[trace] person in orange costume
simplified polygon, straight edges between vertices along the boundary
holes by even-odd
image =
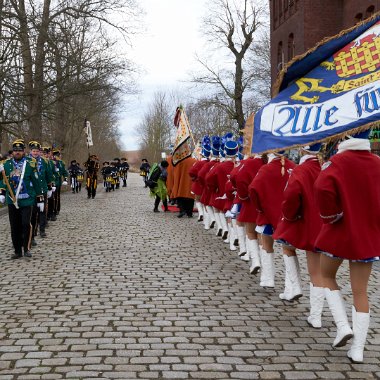
[[[173,168],[173,185],[171,191],[171,198],[177,200],[177,204],[180,210],[180,214],[176,217],[181,218],[186,215],[190,218],[192,216],[194,204],[194,196],[191,192],[192,181],[188,173],[191,167],[196,163],[196,159],[189,157],[176,164]]]

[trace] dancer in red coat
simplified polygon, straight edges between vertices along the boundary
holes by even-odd
[[[265,287],[274,287],[274,279],[275,275],[274,266],[273,232],[276,228],[281,216],[281,207],[284,189],[289,177],[290,170],[294,169],[296,165],[280,153],[268,155],[268,164],[261,167],[249,187],[249,194],[258,212],[257,221],[257,231],[263,234],[262,238],[263,246],[260,254],[262,267],[261,271],[260,286]]]
[[[209,144],[209,139],[207,135],[202,142],[202,152],[201,150],[202,160],[198,161],[191,167],[189,171],[189,175],[192,181],[191,191],[194,195],[195,199],[195,203],[198,210],[198,221],[200,222],[204,220],[204,215],[205,211],[203,205],[200,200],[204,189],[201,183],[198,178],[199,172],[208,161],[211,154],[211,147]]]
[[[321,258],[322,275],[326,291],[326,297],[335,322],[337,326],[337,334],[333,346],[337,347],[344,346],[353,335],[353,342],[347,356],[354,362],[362,362],[365,343],[370,320],[370,315],[367,288],[373,261],[379,260],[380,232],[380,158],[370,153],[370,144],[368,139],[369,131],[365,131],[353,136],[342,142],[338,148],[338,153],[326,163],[315,185],[318,209],[323,221],[323,225],[315,244],[317,249],[324,253]],[[352,317],[353,321],[353,332],[349,325],[343,300],[336,279],[336,274],[344,258],[349,260],[350,278],[353,297]]]
[[[248,188],[250,184],[255,177],[259,170],[265,163],[261,156],[254,156],[243,161],[238,170],[236,176],[236,185],[237,195],[241,203],[241,209],[237,221],[245,227],[247,254],[251,261],[250,273],[255,274],[260,270],[261,265],[258,239],[258,235],[255,230],[256,226],[257,212],[254,204],[249,197],[249,192]]]
[[[207,230],[215,227],[216,220],[213,208],[211,205],[212,196],[212,192],[210,188],[206,184],[209,173],[214,167],[219,164],[220,136],[212,136],[211,141],[211,158],[209,162],[203,166],[199,173],[198,177],[200,182],[203,187],[202,195],[200,200],[204,207],[205,211],[205,229]]]
[[[314,191],[314,185],[321,171],[321,165],[317,156],[322,144],[315,144],[301,149],[302,158],[299,165],[291,173],[284,194],[284,199],[282,203],[282,217],[273,236],[275,240],[279,240],[283,245],[285,272],[285,291],[279,295],[281,299],[289,301],[299,298],[302,294],[302,290],[296,248],[306,251],[308,270],[310,277],[310,315],[307,323],[316,328],[320,328],[324,299],[324,291],[320,268],[320,253],[314,252],[315,240],[321,228],[322,223],[317,208]]]
[[[234,167],[235,158],[238,150],[238,144],[234,141],[229,140],[225,144],[224,150],[225,154],[225,160],[217,165],[211,170],[206,178],[206,183],[213,192],[213,197],[210,204],[213,206],[217,222],[219,221],[220,225],[219,224],[220,230],[218,236],[222,235],[222,240],[226,240],[228,236],[228,227],[226,218],[224,214],[225,196],[225,185],[228,180],[230,174]]]

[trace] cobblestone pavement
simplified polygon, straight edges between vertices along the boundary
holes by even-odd
[[[293,304],[284,304],[278,297],[283,278],[282,259],[277,257],[278,272],[276,292],[261,289],[256,278],[248,273],[248,265],[240,260],[210,231],[206,232],[195,219],[177,219],[174,214],[152,213],[153,205],[138,176],[131,174],[128,187],[107,195],[101,188],[95,200],[87,200],[83,191],[80,195],[67,194],[63,195],[63,208],[57,222],[50,222],[47,240],[39,240],[32,259],[10,260],[11,248],[7,216],[0,217],[0,298],[0,379],[285,379],[380,379],[380,270],[375,270],[370,283],[372,318],[364,364],[352,365],[346,357],[346,348],[332,349],[334,330],[330,313],[325,308],[323,329],[312,330],[305,321],[308,310],[308,290],[304,259],[301,254],[305,296]],[[339,281],[347,298],[347,311],[351,302],[346,264]]]

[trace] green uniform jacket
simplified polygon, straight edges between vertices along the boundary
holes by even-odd
[[[34,160],[27,159],[26,162],[25,172],[23,180],[26,189],[26,193],[30,196],[28,198],[22,199],[18,199],[18,205],[21,207],[31,206],[35,204],[37,199],[41,197],[42,191],[39,177],[37,172],[36,161]],[[4,160],[3,164],[6,176],[15,196],[17,189],[17,187],[10,178],[14,168],[13,159],[9,159],[5,161]],[[13,204],[8,188],[1,173],[0,174],[0,193],[6,195],[6,200],[7,204]]]
[[[51,183],[54,182],[53,174],[50,166],[48,160],[43,157],[41,157],[41,166],[38,172],[39,178],[41,183],[41,187],[43,192],[43,194],[47,194],[48,189],[51,188]],[[38,166],[37,162],[36,165]]]
[[[58,187],[62,185],[62,177],[65,179],[67,179],[68,175],[68,173],[65,167],[65,165],[63,161],[59,159],[55,160],[53,160],[54,165],[55,185]]]

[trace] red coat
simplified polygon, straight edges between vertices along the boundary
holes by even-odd
[[[314,185],[321,171],[321,167],[317,158],[309,158],[303,163],[295,168],[290,175],[284,194],[284,199],[282,203],[282,217],[273,236],[274,239],[281,239],[286,241],[297,248],[313,252],[316,238],[320,231],[322,224],[315,200]]]
[[[360,260],[380,256],[380,158],[367,151],[355,151],[351,150],[340,153],[331,158],[330,162],[324,165],[323,169],[315,184],[316,197],[318,209],[324,223],[318,236],[315,245],[317,249],[350,260]],[[340,213],[343,213],[341,219],[334,221]]]
[[[288,180],[289,174],[289,169],[293,169],[296,165],[291,161],[285,158],[284,167],[284,175],[282,175],[282,169],[281,158],[275,158],[269,163],[261,167],[249,187],[249,191],[250,197],[254,204],[258,212],[258,216],[256,222],[257,225],[271,224],[274,229],[276,228],[281,216],[281,206],[283,198],[284,189]]]
[[[203,187],[200,182],[198,178],[199,171],[203,168],[202,167],[209,161],[207,160],[202,160],[194,163],[194,164],[189,170],[189,175],[192,181],[191,192],[197,196],[201,196],[203,191]]]
[[[260,158],[250,158],[243,161],[239,167],[236,176],[236,184],[237,196],[241,203],[241,209],[237,219],[239,222],[246,223],[255,223],[257,218],[257,211],[255,206],[253,202],[250,198],[248,189],[250,184],[255,177],[259,169],[264,165],[264,161]]]
[[[225,199],[219,199],[225,196],[225,185],[228,180],[228,176],[231,172],[234,167],[234,161],[225,161],[219,163],[212,168],[209,172],[206,177],[206,184],[212,192],[210,203],[210,205],[214,207],[220,211],[224,210]]]
[[[233,202],[233,204],[239,204],[240,202],[240,200],[237,194],[236,189],[237,184],[236,186],[237,175],[239,171],[239,169],[244,162],[246,160],[241,160],[243,161],[238,162],[233,169],[230,174],[230,179],[232,186],[235,191],[235,198]]]
[[[234,188],[230,180],[228,180],[225,186],[225,192],[227,199],[224,200],[224,206],[223,211],[225,212],[230,211],[234,203],[236,190]]]
[[[207,188],[206,183],[206,177],[211,168],[219,161],[207,161],[207,163],[203,165],[198,174],[198,179],[203,189],[200,201],[204,205],[210,205],[209,202],[210,204],[211,191]]]

